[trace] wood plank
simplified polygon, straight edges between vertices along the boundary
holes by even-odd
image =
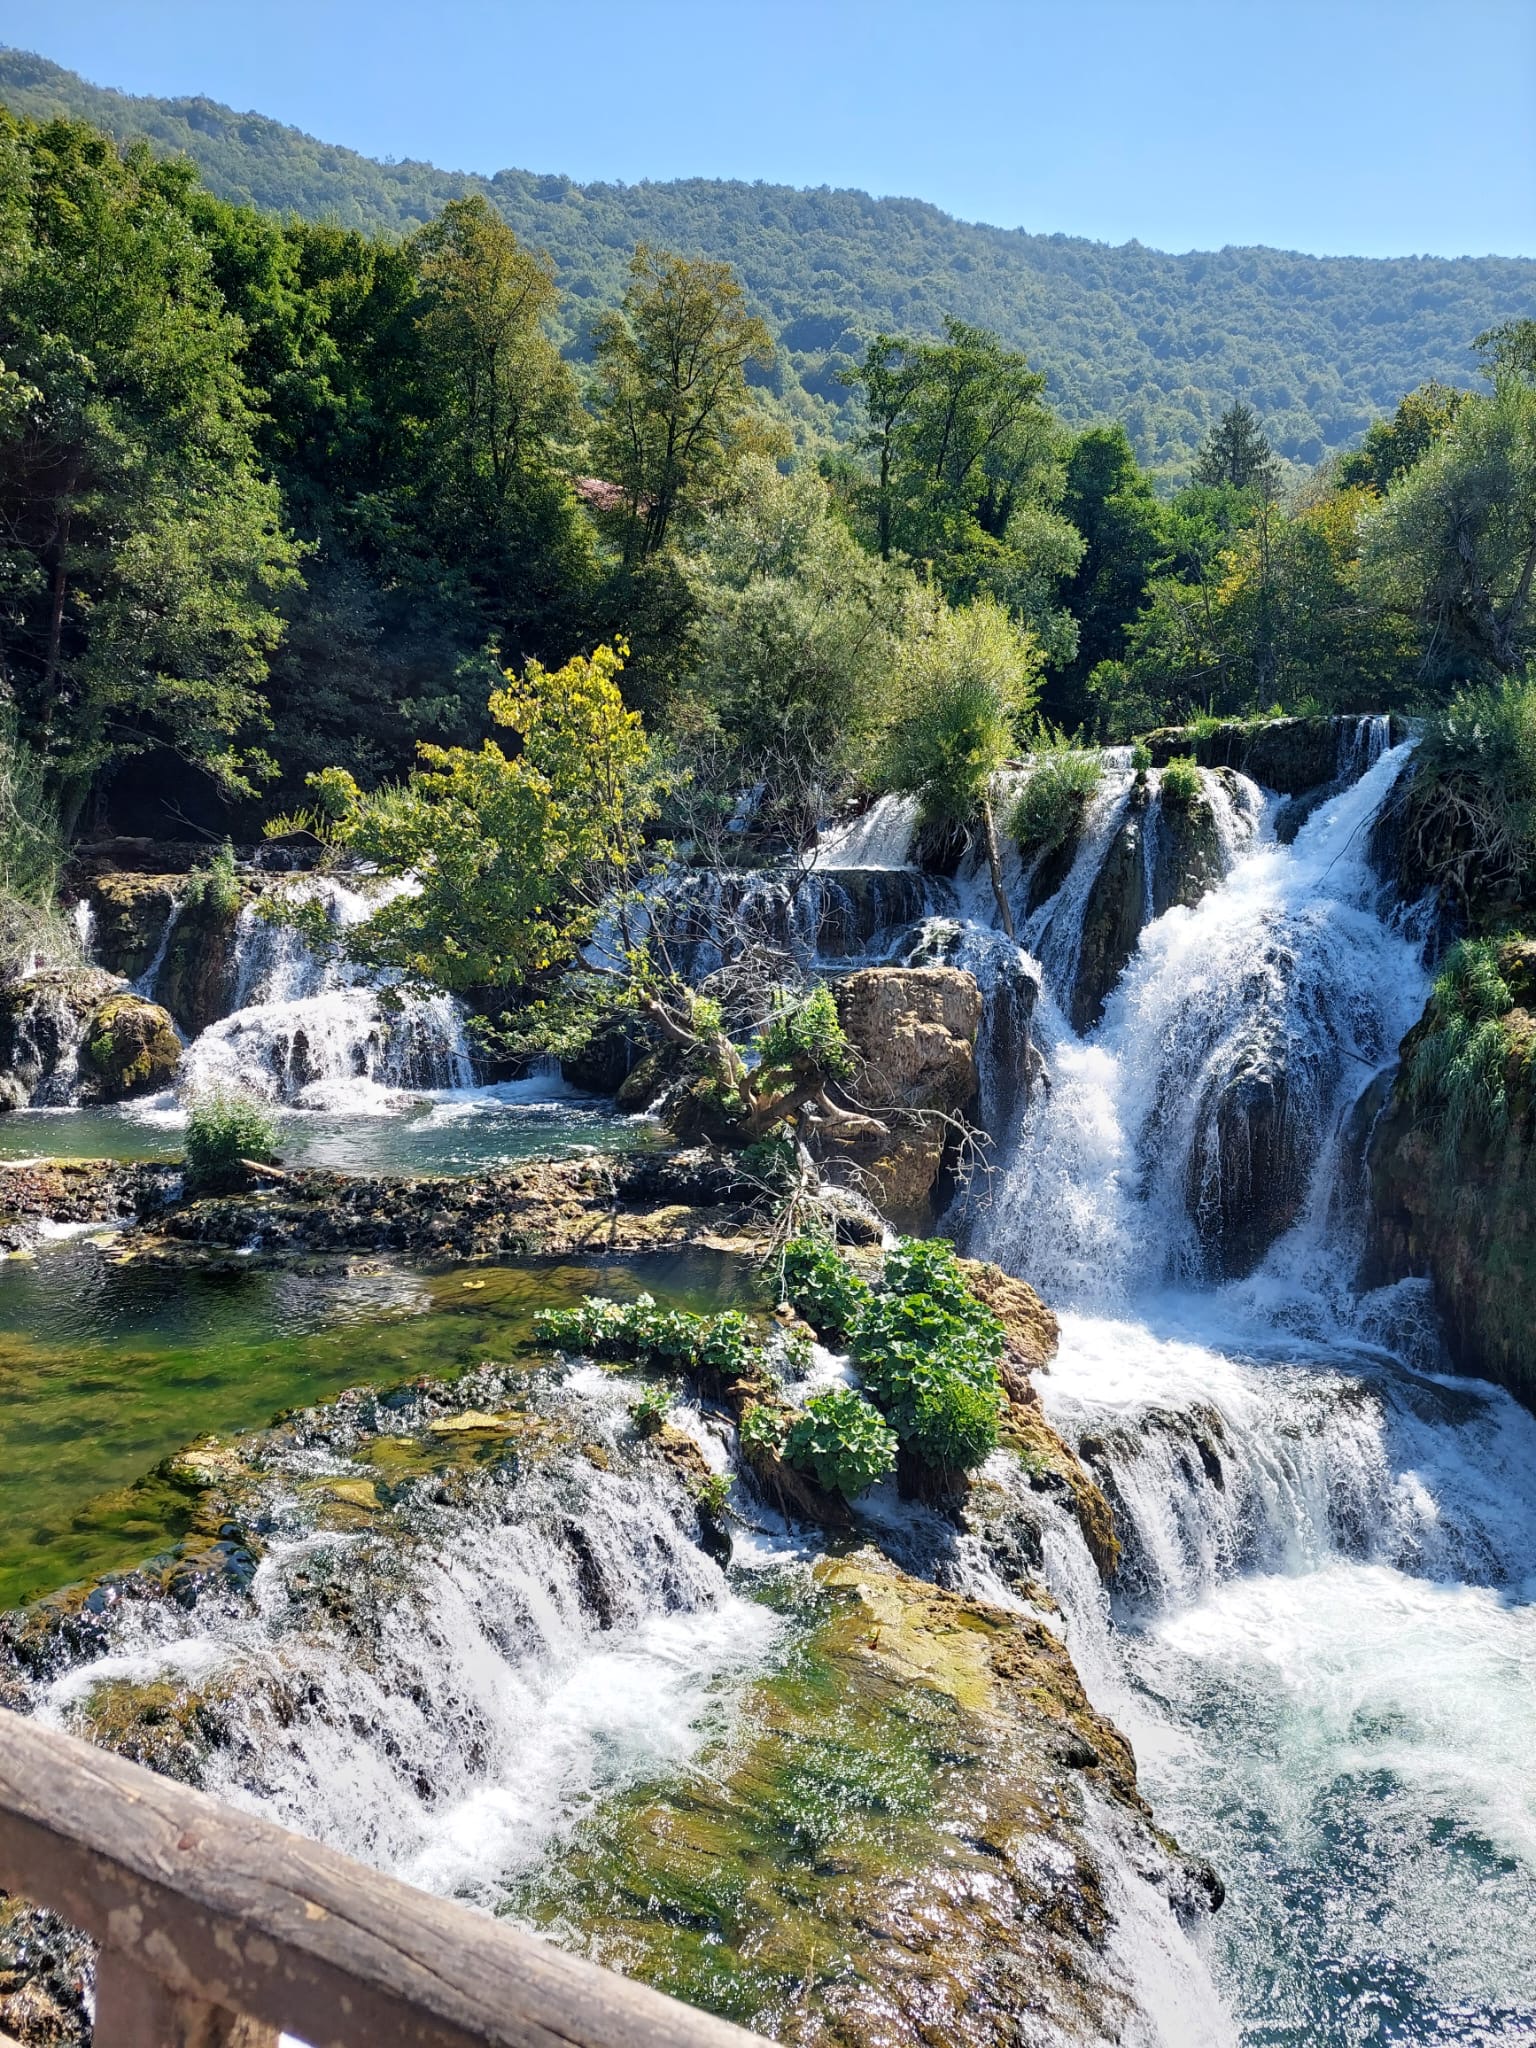
[[[84,1742],[0,1709],[0,1887],[40,1903],[154,1973],[170,1989],[300,2036],[319,2048],[635,2048],[761,2048],[761,2039],[457,1903],[429,1896],[255,1816],[246,1815]]]
[[[101,1950],[97,1967],[93,2048],[279,2048],[276,2029],[170,1991],[160,1978],[110,1944]]]

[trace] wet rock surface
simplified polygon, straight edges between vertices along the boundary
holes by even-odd
[[[180,1064],[181,1044],[169,1012],[159,1005],[127,991],[110,996],[92,1014],[84,1027],[80,1055],[83,1098],[113,1103],[164,1089],[172,1085]]]
[[[860,1061],[849,1092],[879,1123],[863,1130],[833,1125],[820,1138],[834,1176],[852,1176],[887,1211],[908,1216],[922,1212],[930,1200],[954,1134],[946,1119],[965,1115],[976,1103],[978,1083],[975,1049],[984,1004],[974,976],[955,968],[868,968],[841,980],[836,987],[839,1017]]]
[[[1226,720],[1202,727],[1163,728],[1148,735],[1145,741],[1158,768],[1177,756],[1191,755],[1202,767],[1231,767],[1281,795],[1294,796],[1333,781],[1348,765],[1347,756],[1364,721],[1356,717],[1323,716],[1248,720]]]
[[[75,1077],[77,1057],[87,1019],[109,998],[123,991],[122,981],[98,968],[47,969],[0,988],[0,1111],[64,1099]]]
[[[1072,990],[1070,1012],[1073,1028],[1081,1035],[1098,1023],[1107,1000],[1135,948],[1147,915],[1144,839],[1147,828],[1146,790],[1133,791],[1130,805],[1103,858],[1084,910],[1077,967]]]
[[[17,1251],[36,1243],[44,1225],[98,1225],[117,1229],[157,1217],[180,1196],[181,1175],[179,1167],[140,1163],[46,1160],[0,1166],[0,1250]]]

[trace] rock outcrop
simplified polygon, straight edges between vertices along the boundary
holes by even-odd
[[[1254,720],[1233,719],[1202,727],[1163,728],[1148,735],[1145,741],[1158,768],[1177,756],[1191,755],[1204,768],[1232,767],[1280,795],[1294,796],[1331,781],[1341,772],[1341,755],[1359,729],[1360,721],[1352,717],[1296,717]]]
[[[0,989],[0,1111],[65,1100],[75,1081],[77,1060],[87,1022],[106,1000],[123,992],[120,980],[100,970],[85,967],[44,970]]]
[[[1176,905],[1192,908],[1223,876],[1223,862],[1215,812],[1209,798],[1203,794],[1185,801],[1160,800],[1153,815],[1150,872],[1152,918],[1157,918]]]
[[[955,968],[886,968],[864,969],[843,979],[836,988],[839,1017],[860,1061],[849,1090],[872,1117],[867,1124],[827,1127],[821,1141],[834,1177],[861,1181],[883,1209],[902,1217],[918,1217],[929,1205],[954,1134],[946,1118],[964,1116],[974,1105],[977,1093],[976,1043],[984,1004],[974,976]]]
[[[1439,1124],[1434,1110],[1413,1104],[1402,1076],[1421,1039],[1440,1022],[1434,1002],[1403,1044],[1404,1067],[1371,1137],[1367,1158],[1371,1203],[1370,1235],[1362,1278],[1368,1286],[1409,1276],[1430,1278],[1446,1346],[1457,1369],[1504,1384],[1528,1405],[1536,1406],[1536,1360],[1531,1333],[1536,1324],[1536,941],[1514,941],[1499,949],[1498,968],[1516,1003],[1497,1023],[1505,1047],[1503,1080],[1506,1120],[1492,1133],[1469,1120],[1453,1140]]]
[[[1291,1116],[1291,1085],[1282,1044],[1257,1044],[1235,1072],[1211,1085],[1197,1112],[1203,1135],[1191,1150],[1185,1196],[1211,1276],[1223,1280],[1243,1277],[1254,1270],[1274,1242],[1297,1220],[1305,1194],[1311,1159],[1307,1122]]]
[[[1074,1030],[1082,1033],[1097,1025],[1108,997],[1135,948],[1146,917],[1146,886],[1144,835],[1147,828],[1147,794],[1144,782],[1134,789],[1126,813],[1102,860],[1084,911],[1078,959],[1069,1013]]]
[[[86,1023],[80,1053],[81,1093],[95,1100],[114,1102],[164,1089],[174,1081],[180,1062],[181,1046],[171,1015],[162,1007],[130,992],[116,992],[99,1005]]]

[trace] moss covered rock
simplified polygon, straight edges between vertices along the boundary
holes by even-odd
[[[1070,1020],[1078,1033],[1091,1029],[1101,1018],[1106,1001],[1135,948],[1147,914],[1144,838],[1146,828],[1145,791],[1133,792],[1133,799],[1103,858],[1084,911],[1078,959],[1071,996]]]
[[[100,1101],[117,1101],[163,1089],[173,1082],[180,1063],[181,1047],[171,1015],[159,1005],[126,991],[110,995],[87,1020],[81,1052],[81,1067],[84,1089]]]
[[[1433,1107],[1413,1103],[1406,1078],[1420,1043],[1441,1021],[1436,1000],[1403,1044],[1403,1066],[1385,1111],[1375,1123],[1367,1157],[1372,1203],[1370,1238],[1363,1276],[1368,1285],[1410,1276],[1430,1278],[1447,1348],[1458,1369],[1494,1380],[1536,1408],[1536,1355],[1531,1334],[1536,1325],[1536,941],[1513,940],[1498,948],[1498,967],[1515,1003],[1496,1023],[1503,1042],[1503,1121],[1492,1131],[1469,1119],[1453,1139],[1437,1118]]]

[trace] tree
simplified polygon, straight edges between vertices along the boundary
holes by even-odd
[[[1077,438],[1068,457],[1062,511],[1083,537],[1085,553],[1062,594],[1079,627],[1076,660],[1046,691],[1050,714],[1074,727],[1091,709],[1085,681],[1101,663],[1124,659],[1126,629],[1140,610],[1153,577],[1169,563],[1170,545],[1165,516],[1136,460],[1126,430],[1117,426],[1089,429]]]
[[[616,520],[626,565],[632,566],[658,554],[675,528],[699,517],[714,500],[736,461],[749,452],[777,452],[783,443],[760,412],[745,377],[749,362],[771,367],[775,351],[764,322],[748,312],[739,282],[727,263],[689,260],[641,245],[635,252],[621,312],[604,316],[597,326],[598,420],[593,453],[601,471],[623,494]]]
[[[814,807],[866,765],[871,742],[887,711],[888,681],[897,658],[912,578],[862,550],[833,508],[828,487],[815,472],[801,470],[786,478],[761,457],[743,463],[731,500],[705,521],[691,568],[699,600],[698,659],[691,681],[691,698],[709,707],[724,772],[738,789],[765,777],[778,790],[801,789]]]
[[[995,900],[1003,927],[1012,937],[1014,924],[1003,886],[991,791],[995,774],[1016,747],[1022,723],[1035,702],[1043,656],[1034,636],[1014,623],[996,601],[984,598],[959,611],[932,601],[906,643],[899,680],[899,708],[890,738],[887,777],[891,788],[918,797],[920,824],[966,831],[981,824]]]
[[[1265,497],[1273,497],[1279,489],[1280,466],[1253,408],[1244,401],[1234,401],[1209,431],[1194,465],[1193,480],[1200,484],[1254,491]]]
[[[1465,679],[1517,673],[1536,650],[1533,581],[1536,576],[1536,385],[1509,369],[1499,370],[1493,394],[1469,396],[1459,407],[1454,421],[1363,522],[1362,568],[1367,590],[1386,610],[1416,625],[1422,637],[1426,674]]]
[[[1334,472],[1337,483],[1345,489],[1367,487],[1384,496],[1398,478],[1406,474],[1453,423],[1459,407],[1468,394],[1459,388],[1432,382],[1419,386],[1402,399],[1390,420],[1379,420],[1370,427],[1360,448],[1340,458]]]
[[[232,791],[249,791],[271,765],[255,742],[265,716],[261,686],[282,626],[274,600],[295,574],[295,551],[283,533],[278,493],[256,463],[253,403],[241,372],[242,328],[226,311],[188,214],[190,173],[136,146],[123,154],[89,129],[59,121],[35,129],[0,113],[0,172],[5,224],[0,286],[0,354],[9,372],[0,422],[0,677],[19,714],[21,736],[39,749],[71,830],[92,790],[120,763],[155,746],[172,750]]]
[[[899,554],[929,563],[945,594],[960,603],[985,592],[1029,623],[1053,656],[1066,661],[1075,649],[1074,624],[1059,603],[1059,585],[1078,568],[1083,543],[1060,511],[1063,435],[1043,400],[1045,377],[988,331],[950,318],[943,341],[925,342],[878,336],[847,379],[863,400],[864,424],[858,445],[872,461],[872,474],[854,483],[851,506],[873,548],[887,559]]]
[[[654,801],[646,771],[650,751],[638,715],[625,709],[616,681],[623,664],[623,648],[602,647],[551,672],[531,661],[521,676],[510,670],[488,705],[493,722],[514,735],[518,749],[510,756],[492,739],[476,750],[423,745],[419,766],[406,781],[365,794],[348,771],[333,767],[310,777],[316,808],[302,818],[275,821],[279,832],[307,825],[333,849],[370,861],[387,877],[412,878],[414,885],[348,932],[348,950],[357,960],[456,992],[512,992],[572,962],[610,896],[632,879],[641,851],[640,831]]]

